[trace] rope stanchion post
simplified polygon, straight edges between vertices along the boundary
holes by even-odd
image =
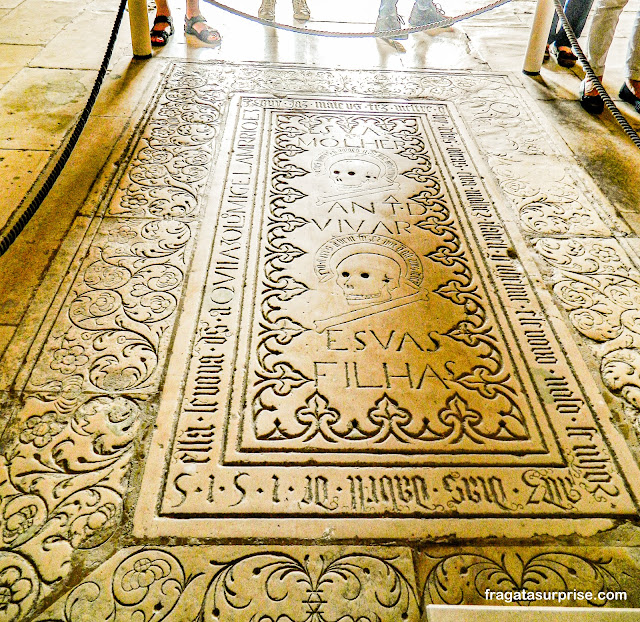
[[[128,0],[128,6],[132,45],[134,58],[139,59],[147,59],[152,57],[147,4],[145,0]]]
[[[553,0],[538,0],[536,6],[523,66],[523,73],[527,75],[538,75],[543,64],[545,50],[554,12],[554,5]]]

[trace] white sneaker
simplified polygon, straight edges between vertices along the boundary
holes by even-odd
[[[265,20],[270,21],[275,21],[275,10],[276,0],[262,0],[262,3],[259,9],[258,13],[258,17]]]
[[[293,15],[295,19],[301,21],[305,21],[309,20],[311,16],[309,8],[305,0],[293,0]]]

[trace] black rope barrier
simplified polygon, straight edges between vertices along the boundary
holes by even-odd
[[[555,10],[571,44],[572,48],[589,80],[595,87],[607,108],[620,126],[638,148],[640,149],[640,137],[619,110],[605,89],[593,70],[578,42],[576,35],[567,18],[560,0],[553,0],[555,6]]]
[[[11,218],[6,228],[8,232],[0,234],[0,257],[4,254],[22,231],[45,200],[62,171],[75,147],[86,124],[103,83],[113,51],[118,33],[124,14],[127,0],[121,0],[118,11],[106,49],[104,57],[86,104],[63,150],[55,164],[35,196],[15,220]],[[17,209],[19,211],[26,198],[20,204]]]

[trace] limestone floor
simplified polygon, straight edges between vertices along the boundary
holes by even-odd
[[[573,591],[573,606],[604,605],[640,620],[640,536],[638,529],[640,349],[640,155],[608,114],[590,118],[575,99],[581,70],[566,71],[548,61],[537,79],[519,74],[534,2],[517,0],[443,32],[412,36],[400,49],[382,41],[318,38],[268,29],[203,5],[203,13],[224,35],[219,49],[188,46],[180,29],[183,7],[175,6],[176,35],[149,60],[133,61],[125,19],[105,84],[77,149],[39,213],[0,261],[0,620],[118,620],[533,620],[539,617],[431,609],[432,604],[496,605],[484,591]],[[0,0],[0,231],[49,168],[91,89],[115,12],[114,0]],[[355,31],[371,29],[377,9],[368,0],[312,2],[312,27]],[[609,58],[605,85],[615,94],[621,83],[625,36],[637,7],[629,3]],[[405,418],[420,405],[411,391],[429,385],[428,399],[442,400],[440,425],[410,426]],[[218,409],[218,392],[230,389],[224,440],[200,413]],[[213,436],[234,469],[218,470],[197,460]],[[459,394],[450,392],[453,360],[469,364],[467,383]],[[247,223],[245,255],[224,235]],[[342,150],[320,140],[317,154],[305,152],[321,133],[344,141]],[[452,15],[480,6],[469,0],[453,0],[443,8]],[[233,357],[236,373],[220,382],[223,356]],[[387,350],[412,351],[421,371],[398,355],[385,359]],[[368,280],[354,295],[348,272],[357,270]],[[451,356],[425,364],[444,339]],[[218,277],[242,290],[244,299],[226,295]],[[307,368],[306,353],[326,351],[328,357]],[[299,275],[317,276],[318,289],[311,293]],[[278,19],[290,21],[290,7],[279,0]],[[640,117],[622,103],[622,111],[637,128]],[[539,453],[544,467],[533,474],[527,467]],[[345,146],[368,131],[376,140]],[[358,476],[339,471],[355,459]],[[474,458],[478,443],[494,458]],[[383,449],[362,453],[363,440]],[[340,176],[351,165],[356,183]],[[456,439],[450,421],[464,422]],[[262,147],[240,156],[255,139]],[[306,394],[313,373],[317,391]],[[412,4],[399,0],[405,16]],[[338,509],[341,520],[325,522]]]

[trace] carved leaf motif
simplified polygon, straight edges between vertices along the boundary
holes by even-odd
[[[532,591],[591,591],[594,596],[600,591],[614,590],[620,586],[607,567],[611,560],[593,559],[572,553],[550,552],[533,555],[526,562],[516,553],[503,553],[499,559],[481,554],[467,553],[454,554],[439,559],[429,572],[423,594],[423,604],[486,604],[485,591],[506,592],[523,590]],[[575,606],[572,602],[563,601],[564,606]],[[515,604],[533,604],[529,602],[514,601]],[[594,599],[588,604],[597,604]]]
[[[304,429],[304,433],[295,435],[301,440],[306,441],[312,439],[319,433],[330,442],[335,442],[332,425],[340,420],[340,413],[335,409],[330,407],[327,399],[316,391],[306,400],[305,406],[298,408],[295,413],[295,419]]]
[[[289,363],[283,362],[276,362],[271,369],[261,371],[258,375],[262,380],[263,389],[268,387],[272,389],[275,394],[279,396],[285,396],[289,394],[293,388],[297,388],[311,381],[311,379],[307,378],[303,373],[293,368]]]
[[[23,556],[0,550],[0,621],[9,622],[16,621],[26,616],[38,599],[40,588],[40,582],[34,568]]]
[[[50,384],[55,378],[82,374],[89,389],[107,391],[123,391],[145,386],[156,371],[164,336],[172,324],[177,310],[177,295],[184,279],[184,248],[191,236],[190,226],[181,222],[162,221],[126,225],[109,223],[103,227],[84,270],[80,272],[57,320],[46,348],[42,352],[30,381],[31,385],[38,388]]]
[[[638,426],[640,419],[637,415],[640,408],[640,318],[638,311],[640,304],[640,274],[633,266],[618,243],[613,240],[538,240],[536,248],[547,262],[557,269],[555,277],[554,292],[568,311],[572,325],[583,335],[605,346],[597,350],[601,360],[602,377],[606,386],[625,400],[627,407],[633,414]]]
[[[128,398],[100,396],[87,399],[72,393],[52,400],[30,398],[20,416],[21,424],[13,445],[7,449],[8,463],[6,470],[0,460],[0,528],[4,545],[15,550],[18,546],[37,565],[43,579],[49,582],[57,581],[70,571],[70,558],[76,549],[97,546],[110,537],[121,516],[123,500],[133,452],[133,443],[138,435],[141,413],[137,404]]]
[[[414,591],[402,573],[388,560],[368,555],[346,555],[329,563],[321,557],[321,564],[311,566],[307,556],[303,563],[284,553],[262,553],[247,556],[223,566],[209,583],[202,610],[202,622],[248,622],[259,619],[276,621],[301,622],[312,620],[319,622],[332,622],[336,620],[368,622],[394,622],[405,620],[417,622],[419,613]]]
[[[162,619],[173,609],[189,582],[185,576],[184,570],[178,559],[166,551],[155,549],[145,549],[126,558],[114,572],[112,582],[112,590],[117,609],[129,610],[133,607],[141,615],[143,620],[148,621]]]

